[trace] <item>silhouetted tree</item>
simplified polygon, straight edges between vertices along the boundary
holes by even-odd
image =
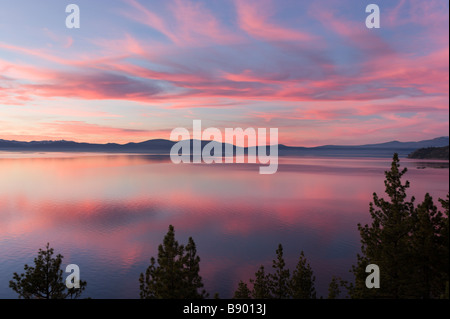
[[[264,266],[261,265],[255,275],[255,279],[250,279],[250,283],[254,284],[249,297],[256,299],[288,299],[292,298],[299,299],[316,299],[316,293],[314,285],[315,279],[312,269],[305,257],[303,251],[301,251],[299,261],[291,277],[290,270],[286,266],[283,256],[283,248],[280,243],[276,252],[277,258],[273,260],[273,265],[274,273],[266,274]],[[248,295],[248,286],[241,280],[235,293],[235,298],[246,299]]]
[[[277,257],[273,262],[272,268],[275,270],[275,273],[268,275],[271,281],[270,285],[272,297],[276,299],[286,299],[290,297],[290,289],[289,285],[290,281],[290,273],[286,266],[285,262],[283,258],[283,248],[280,243],[276,251]]]
[[[241,280],[238,284],[238,287],[234,294],[234,299],[251,299],[251,292],[247,285],[247,284],[242,281]]]
[[[361,238],[361,254],[357,254],[357,264],[351,268],[355,276],[355,285],[349,285],[351,298],[436,298],[445,293],[445,283],[448,279],[449,256],[448,249],[448,200],[440,200],[444,209],[444,213],[438,211],[430,195],[426,194],[423,202],[414,208],[414,197],[407,201],[406,189],[410,186],[408,180],[403,184],[401,179],[408,169],[400,170],[398,154],[394,154],[391,170],[385,172],[385,191],[390,200],[379,198],[377,194],[373,193],[373,200],[370,204],[371,226],[358,224]],[[368,275],[364,270],[368,264],[377,264],[380,270],[380,289],[368,289],[365,285],[365,280]]]
[[[159,297],[162,298],[157,291],[157,286],[156,282],[157,278],[156,269],[156,261],[154,257],[151,257],[149,266],[146,270],[145,274],[143,273],[140,274],[139,283],[140,281],[140,299],[155,299]]]
[[[270,291],[271,286],[270,281],[269,275],[266,275],[265,272],[264,266],[261,265],[257,272],[255,274],[255,279],[250,279],[250,281],[253,285],[252,293],[251,294],[252,298],[257,299],[268,299],[272,298]]]
[[[185,278],[186,280],[184,297],[191,299],[206,298],[208,295],[205,290],[201,289],[204,287],[202,280],[202,278],[199,274],[200,268],[199,264],[200,262],[200,258],[197,254],[196,247],[194,240],[190,236],[185,250],[185,254],[183,259],[185,270]]]
[[[150,264],[145,273],[141,273],[139,278],[140,286],[140,297],[143,299],[174,299],[197,298],[203,298],[207,296],[204,290],[199,291],[203,286],[202,278],[199,274],[200,269],[199,265],[200,259],[196,254],[196,245],[191,237],[186,248],[176,241],[174,227],[170,224],[168,232],[164,238],[163,244],[159,245],[157,261],[153,256],[150,260]]]
[[[414,216],[414,226],[411,238],[412,244],[414,260],[413,266],[414,272],[415,296],[426,299],[439,297],[445,289],[445,272],[442,272],[442,260],[444,256],[449,254],[448,245],[446,249],[441,237],[441,230],[444,226],[445,221],[442,213],[438,211],[436,206],[434,205],[432,197],[427,193],[423,202],[417,206]]]
[[[440,235],[439,237],[442,244],[442,249],[444,252],[441,257],[439,264],[439,271],[443,277],[442,281],[446,284],[444,290],[442,293],[441,298],[449,299],[449,267],[450,269],[449,262],[449,249],[450,251],[449,242],[449,194],[447,194],[446,199],[439,199],[443,209],[443,213],[444,219],[442,228],[440,230]]]
[[[328,295],[327,299],[338,299],[343,291],[341,289],[345,284],[340,277],[333,276],[328,288]]]
[[[370,204],[370,214],[372,218],[372,224],[363,226],[358,223],[358,228],[361,238],[361,254],[357,254],[357,265],[352,268],[355,278],[355,285],[351,291],[352,297],[357,298],[379,297],[388,298],[399,298],[407,295],[411,285],[409,275],[411,263],[410,255],[411,245],[409,238],[412,228],[412,216],[414,208],[414,197],[407,201],[406,189],[409,188],[409,182],[402,183],[401,178],[407,172],[406,168],[400,170],[398,154],[394,154],[391,170],[385,172],[385,191],[390,200],[381,199],[375,192],[373,196],[373,200]],[[367,289],[365,285],[366,274],[365,269],[368,264],[377,264],[380,269],[380,277],[383,284],[383,289]]]
[[[47,242],[45,250],[39,248],[38,255],[34,260],[34,267],[26,264],[24,267],[25,273],[19,274],[14,272],[13,279],[9,283],[9,287],[19,294],[19,298],[30,299],[64,299],[69,298],[73,299],[78,298],[85,289],[87,284],[85,281],[80,280],[80,288],[74,288],[68,289],[63,278],[63,271],[61,267],[63,257],[60,253],[53,258],[54,250]]]
[[[290,283],[292,298],[297,299],[316,299],[315,282],[315,277],[313,273],[312,269],[310,265],[307,261],[303,251],[301,251],[300,255],[299,260],[295,269],[293,272],[292,277]]]

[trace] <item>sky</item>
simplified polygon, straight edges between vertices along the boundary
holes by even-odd
[[[76,0],[13,1],[0,0],[0,139],[28,141],[35,140],[68,140],[98,143],[114,142],[119,143],[138,142],[156,138],[169,139],[173,128],[182,127],[192,130],[192,120],[202,120],[202,128],[279,128],[279,143],[295,146],[315,146],[327,144],[357,145],[395,140],[412,141],[449,135],[449,2],[444,0],[373,0],[369,1],[337,0],[122,0],[100,1]],[[80,29],[67,29],[65,7],[72,2],[80,7]],[[376,3],[380,9],[380,29],[367,29],[365,5]]]

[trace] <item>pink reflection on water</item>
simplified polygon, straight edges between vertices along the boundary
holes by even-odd
[[[300,250],[305,250],[318,272],[328,274],[330,270],[322,265],[332,261],[349,268],[348,254],[354,255],[359,246],[356,224],[369,220],[368,207],[373,192],[384,193],[383,171],[389,167],[389,160],[287,159],[281,163],[279,172],[270,177],[258,175],[258,166],[240,165],[177,165],[143,156],[119,156],[6,159],[0,161],[0,254],[17,258],[11,268],[21,267],[26,261],[13,250],[20,246],[31,255],[50,241],[65,255],[73,257],[82,254],[90,264],[99,265],[89,274],[94,288],[105,284],[95,281],[99,269],[122,274],[133,272],[127,280],[133,282],[146,267],[151,256],[155,256],[169,224],[174,224],[178,240],[184,244],[191,235],[196,242],[201,259],[202,274],[212,294],[224,285],[228,295],[240,279],[249,279],[261,263],[270,268],[278,242],[286,246],[286,260],[295,265]],[[412,170],[406,175],[414,187],[413,192],[421,201],[425,190],[429,190],[435,198],[442,197],[448,192],[448,170]],[[123,292],[129,297],[138,298],[137,287]],[[10,279],[10,274],[0,271],[0,280]]]

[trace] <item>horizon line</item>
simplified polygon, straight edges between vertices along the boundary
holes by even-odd
[[[130,144],[138,144],[151,141],[166,141],[175,143],[187,140],[173,141],[169,139],[156,138],[152,139],[148,139],[138,142],[128,142],[121,144],[122,143],[112,142],[102,143],[88,142],[69,140],[64,139],[46,140],[33,140],[27,141],[15,140],[11,140],[0,138],[0,141],[6,141],[23,143],[42,142],[71,142],[81,144],[92,144],[103,145],[114,144],[122,146]],[[394,142],[407,143],[413,143],[417,142],[433,140],[443,138],[450,138],[450,136],[446,135],[442,135],[434,138],[422,139],[414,141],[407,141],[391,140],[382,142],[359,144],[355,144],[351,145],[347,144],[327,144],[312,146],[288,145],[282,143],[274,144],[275,145],[279,145],[290,147],[299,147],[310,148],[328,146],[357,146],[374,145]],[[199,140],[202,142],[215,142],[225,144],[229,144],[229,143],[212,140]],[[259,145],[247,146],[238,146],[234,143],[231,145],[238,147],[242,147],[246,148],[251,147],[256,147]],[[189,141],[198,140],[190,138]],[[264,146],[269,146],[272,144],[267,144]]]

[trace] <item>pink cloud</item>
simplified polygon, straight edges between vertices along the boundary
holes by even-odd
[[[313,5],[310,11],[312,15],[326,28],[330,31],[338,35],[349,42],[350,44],[364,53],[368,59],[381,56],[390,56],[395,54],[395,50],[391,47],[389,43],[382,38],[379,34],[365,27],[363,22],[346,19],[338,16],[332,8],[324,8],[321,6]]]
[[[85,61],[84,66],[77,66],[78,72],[72,73],[51,70],[32,66],[20,65],[0,60],[0,69],[11,78],[34,80],[33,84],[19,84],[9,81],[18,90],[22,88],[25,96],[60,97],[75,97],[87,99],[120,99],[147,102],[166,101],[181,105],[177,100],[189,98],[228,98],[251,99],[265,101],[275,100],[286,101],[355,100],[370,100],[398,96],[416,90],[431,94],[448,94],[448,82],[442,81],[448,78],[447,68],[448,48],[420,57],[383,56],[360,63],[360,68],[365,71],[357,76],[339,74],[327,64],[316,66],[330,72],[325,79],[309,78],[305,75],[295,73],[304,71],[294,69],[283,74],[279,73],[247,69],[240,73],[233,73],[224,71],[194,72],[187,70],[177,70],[169,72],[156,71],[130,63],[106,60],[102,63],[98,63]],[[165,93],[157,86],[145,80],[155,80],[169,82],[175,90]],[[289,69],[288,62],[279,61],[277,67]],[[395,67],[385,67],[393,63]],[[200,104],[205,107],[208,101]],[[9,90],[10,96],[13,91]],[[382,84],[378,87],[373,86]]]
[[[47,28],[44,28],[43,31],[45,34],[53,43],[51,43],[48,45],[52,46],[53,44],[54,43],[66,49],[70,48],[73,44],[74,41],[72,36],[63,36],[59,35]]]
[[[133,12],[126,12],[122,14],[127,17],[152,28],[160,32],[166,36],[171,40],[176,43],[178,40],[177,36],[176,36],[164,20],[157,14],[148,9],[136,0],[125,0],[136,10]]]
[[[310,134],[322,139],[333,133],[322,126],[334,126],[339,130],[347,124],[355,127],[382,135],[382,130],[372,131],[379,125],[391,134],[398,128],[409,132],[412,126],[417,125],[423,131],[435,132],[434,128],[447,124],[449,82],[448,67],[448,28],[441,28],[449,16],[438,2],[401,1],[384,15],[387,32],[365,29],[363,20],[356,20],[354,12],[344,12],[337,7],[337,0],[328,5],[311,3],[302,16],[306,22],[315,22],[303,31],[300,20],[293,26],[289,20],[290,14],[282,11],[275,1],[233,1],[231,8],[225,5],[226,12],[211,11],[214,6],[201,2],[175,0],[162,5],[126,0],[129,5],[121,14],[153,29],[144,28],[151,35],[124,31],[111,37],[105,36],[87,41],[99,51],[85,52],[71,48],[65,56],[50,47],[36,48],[0,42],[0,50],[9,53],[0,59],[0,97],[2,104],[9,107],[33,104],[44,106],[27,108],[33,117],[41,116],[84,117],[85,122],[93,123],[102,117],[111,118],[110,113],[91,111],[75,106],[77,102],[70,99],[120,101],[125,109],[127,101],[136,102],[142,110],[127,109],[118,113],[136,116],[130,122],[140,122],[135,114],[150,114],[154,111],[181,114],[185,117],[210,116],[204,109],[211,108],[211,113],[227,116],[227,120],[276,125],[288,131],[283,136],[290,141],[295,141],[295,128],[298,123],[321,123],[324,134],[308,126],[302,135]],[[70,46],[74,38],[47,32],[46,39],[55,47]],[[53,109],[45,103],[50,99],[53,106],[59,98],[71,100],[75,111]],[[2,111],[2,117],[15,122],[19,111]],[[9,136],[30,134],[31,129],[18,130],[5,132]],[[413,35],[403,33],[406,26],[416,27],[419,31]],[[351,137],[353,130],[343,130],[343,138]],[[420,114],[416,123],[405,119]],[[433,126],[430,118],[439,119],[441,124]],[[86,130],[95,135],[94,128],[87,126]],[[161,40],[154,30],[168,38]],[[222,17],[233,17],[231,24]],[[391,126],[383,126],[383,120],[389,122]],[[399,118],[388,118],[393,113]],[[129,138],[134,139],[136,135],[130,133]],[[29,120],[28,129],[34,125]],[[427,16],[419,17],[421,11]]]
[[[227,30],[211,12],[200,3],[187,0],[175,0],[173,4],[170,6],[172,13],[176,20],[178,25],[177,34],[178,42],[181,42],[191,44],[199,44],[203,43],[208,45],[212,42],[224,45],[241,41],[241,37]]]
[[[215,98],[198,98],[200,99],[194,98],[187,98],[182,100],[173,102],[165,108],[170,109],[203,108],[216,108],[220,109],[227,108],[227,109],[231,108],[235,108],[240,106],[245,103],[233,100],[226,100]]]
[[[428,27],[440,26],[448,21],[448,4],[442,1],[436,0],[423,1],[417,0],[401,0],[394,8],[384,13],[387,15],[384,19],[386,22],[387,26],[394,27],[407,24],[416,24]]]
[[[135,65],[128,63],[109,63],[105,69],[114,70],[122,73],[131,75],[133,76],[147,79],[158,80],[173,82],[199,83],[200,82],[206,81],[206,77],[204,75],[191,73],[175,73],[156,71],[143,67]]]
[[[68,107],[64,106],[50,107],[46,106],[40,107],[31,107],[23,108],[24,112],[27,112],[27,114],[34,114],[42,116],[58,116],[75,118],[79,117],[90,118],[119,118],[124,116],[103,111],[96,111],[88,109],[84,109],[81,107],[77,106],[76,109],[72,107]]]
[[[50,54],[41,49],[29,49],[27,48],[0,42],[0,49],[4,49],[26,55],[32,56],[52,62],[60,64],[70,64],[71,61],[64,58],[57,57],[57,56]]]
[[[110,126],[88,123],[81,121],[53,121],[55,122],[41,123],[40,126],[42,132],[48,132],[49,135],[57,136],[59,137],[63,136],[67,139],[83,142],[87,141],[88,142],[93,141],[103,142],[120,141],[124,142],[139,141],[139,142],[154,138],[168,138],[171,130],[151,130],[131,128],[121,128]]]
[[[275,6],[271,6],[271,2],[267,0],[250,1],[236,0],[234,1],[237,11],[238,17],[238,21],[240,28],[250,35],[256,38],[268,41],[307,41],[313,39],[313,36],[308,33],[280,26],[274,22],[270,21],[271,16]]]
[[[29,94],[45,97],[76,97],[86,99],[108,99],[131,100],[147,100],[152,96],[157,94],[161,91],[157,86],[120,75],[96,72],[97,73],[77,74],[60,73],[55,75],[54,80],[40,84],[27,84],[22,86],[29,90]]]
[[[134,55],[141,56],[151,56],[150,52],[151,53],[156,52],[160,53],[156,49],[161,47],[155,43],[151,43],[150,45],[146,42],[144,42],[128,33],[127,33],[121,38],[99,38],[92,41],[93,44],[101,48],[107,56],[118,56],[122,58]]]
[[[239,41],[240,37],[227,30],[211,12],[200,3],[192,2],[188,0],[180,1],[176,0],[168,6],[174,19],[170,21],[161,17],[144,6],[136,0],[126,0],[135,10],[134,12],[128,12],[124,13],[125,16],[158,31],[163,34],[175,44],[181,46],[188,46],[209,45],[213,43],[225,44]]]

